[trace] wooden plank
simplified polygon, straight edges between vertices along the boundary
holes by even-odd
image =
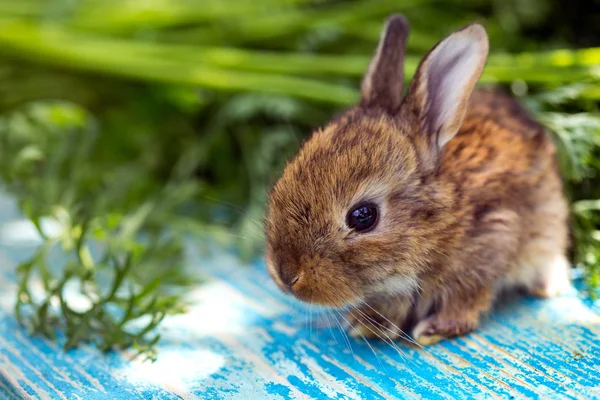
[[[58,344],[40,337],[29,338],[12,317],[15,264],[30,253],[37,239],[26,222],[19,218],[10,199],[0,199],[0,270],[0,398],[79,399],[216,398],[264,399],[315,398],[390,399],[395,398],[536,398],[600,398],[600,306],[580,298],[576,292],[551,300],[523,298],[511,299],[499,306],[476,333],[421,350],[401,343],[397,348],[379,341],[366,342],[346,337],[334,321],[341,319],[330,311],[304,305],[280,293],[266,273],[263,264],[243,265],[233,256],[215,249],[210,255],[197,253],[192,242],[189,247],[189,263],[208,278],[208,282],[189,293],[195,304],[187,314],[166,320],[158,361],[154,364],[128,361],[128,352],[115,352],[104,356],[88,345],[65,353]]]

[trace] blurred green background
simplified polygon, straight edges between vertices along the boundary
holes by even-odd
[[[56,323],[67,332],[67,347],[89,339],[105,349],[133,344],[150,356],[157,336],[148,336],[166,314],[182,311],[182,287],[195,282],[183,264],[182,238],[193,234],[200,246],[204,237],[235,245],[243,258],[260,254],[263,233],[261,220],[268,190],[286,161],[311,131],[357,99],[359,82],[377,42],[384,21],[390,13],[405,13],[412,25],[406,69],[409,79],[422,55],[442,37],[474,20],[487,25],[492,51],[481,83],[506,87],[553,132],[561,151],[561,163],[573,204],[574,262],[582,268],[589,289],[600,282],[600,5],[599,1],[503,0],[201,0],[0,0],[0,173],[6,190],[18,199],[24,213],[39,229],[45,241],[33,257],[18,268],[20,287],[16,310],[23,324],[50,336]],[[65,299],[64,288],[73,281],[89,299],[89,309],[77,312]],[[48,254],[59,249],[67,262],[59,268],[47,262]],[[48,216],[61,224],[58,233],[48,234],[42,226]],[[128,323],[149,314],[151,322],[140,329],[126,329]],[[29,287],[33,279],[41,279],[44,291],[36,296]],[[91,238],[101,246],[96,252],[88,242]],[[97,323],[107,327],[109,333],[96,329]],[[107,306],[121,310],[115,314],[107,311]]]

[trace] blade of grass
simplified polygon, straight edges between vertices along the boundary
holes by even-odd
[[[358,77],[363,73],[369,57],[263,53],[236,49],[200,48],[155,44],[95,36],[83,36],[58,25],[40,27],[27,23],[14,21],[9,23],[0,24],[0,42],[3,46],[3,51],[22,57],[65,67],[138,79],[192,85],[218,90],[233,91],[239,90],[279,93],[336,104],[349,104],[357,99],[357,91],[347,86],[284,74],[335,74]],[[598,80],[598,67],[595,63],[600,59],[600,48],[590,49],[541,53],[539,57],[547,63],[532,61],[527,66],[517,60],[536,60],[530,53],[513,57],[517,62],[510,67],[507,63],[508,55],[492,56],[481,81],[509,82],[515,79],[544,83],[556,83],[578,80]],[[411,56],[407,61],[407,74],[414,73],[418,60]]]

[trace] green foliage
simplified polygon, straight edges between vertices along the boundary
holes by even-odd
[[[106,164],[89,165],[102,141],[98,126],[84,110],[72,104],[57,102],[37,102],[4,117],[0,123],[1,176],[6,188],[19,199],[22,210],[37,228],[43,242],[32,258],[18,266],[19,286],[15,311],[19,320],[33,330],[51,336],[56,321],[66,336],[65,348],[69,348],[91,339],[100,349],[107,350],[115,346],[135,345],[139,352],[150,358],[154,357],[153,347],[159,337],[153,330],[166,315],[181,312],[183,305],[182,293],[193,281],[183,265],[182,233],[174,229],[166,230],[170,218],[177,215],[178,209],[198,191],[198,185],[188,180],[198,154],[194,146],[183,152],[166,182],[158,182],[148,169],[139,168],[140,158]],[[44,220],[53,222],[51,233],[44,229]]]
[[[450,31],[474,20],[485,21],[493,48],[482,81],[507,86],[555,133],[573,207],[576,262],[582,265],[590,288],[600,282],[600,115],[600,48],[577,48],[581,44],[598,43],[594,20],[582,18],[578,25],[556,24],[557,13],[581,13],[582,1],[558,6],[548,0],[507,1],[355,0],[167,0],[20,0],[0,0],[0,176],[7,190],[18,199],[25,215],[38,229],[44,240],[32,258],[18,267],[19,293],[16,307],[18,318],[35,332],[52,336],[58,327],[68,347],[91,340],[104,350],[133,345],[145,356],[153,358],[158,326],[165,315],[184,311],[186,287],[196,282],[197,273],[184,268],[182,248],[185,236],[212,238],[236,244],[245,258],[256,254],[262,247],[262,216],[268,189],[282,167],[309,132],[358,98],[358,82],[373,52],[384,20],[390,13],[403,12],[412,23],[406,71],[410,77],[423,53]]]

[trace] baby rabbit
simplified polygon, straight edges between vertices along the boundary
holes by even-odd
[[[266,257],[268,270],[280,288],[306,302],[338,307],[353,306],[348,318],[355,332],[366,336],[392,332],[398,338],[407,329],[419,344],[427,345],[474,330],[501,290],[522,289],[533,296],[550,297],[569,289],[568,236],[568,209],[557,165],[555,147],[543,127],[531,119],[513,99],[499,91],[474,90],[488,56],[488,39],[484,27],[473,23],[443,39],[422,60],[403,99],[403,61],[409,25],[403,16],[390,16],[375,55],[362,82],[362,102],[314,133],[287,167],[272,190],[268,204]]]

